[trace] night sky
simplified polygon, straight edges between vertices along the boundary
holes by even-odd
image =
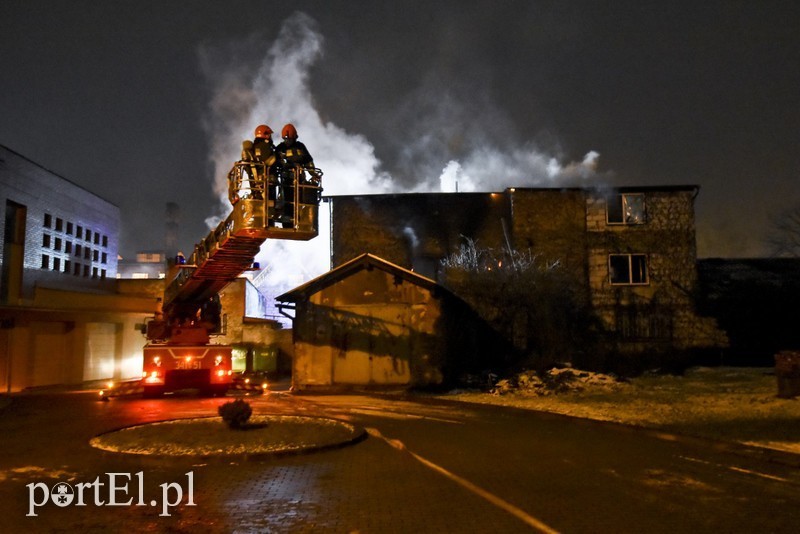
[[[492,1],[183,1],[79,1],[4,0],[0,5],[0,143],[119,206],[122,213],[121,255],[131,257],[136,250],[162,248],[165,204],[172,201],[182,206],[181,243],[188,249],[208,232],[206,220],[224,212],[218,185],[239,155],[240,144],[263,121],[275,130],[292,121],[325,174],[325,194],[455,190],[501,190],[509,186],[674,185],[697,184],[698,253],[702,257],[765,256],[769,219],[800,203],[800,2]]]

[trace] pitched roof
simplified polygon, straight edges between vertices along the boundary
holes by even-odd
[[[326,273],[287,292],[275,298],[281,302],[297,302],[308,299],[312,295],[333,284],[362,270],[375,268],[401,278],[411,283],[429,290],[437,289],[444,290],[435,281],[376,256],[368,253],[364,253]]]

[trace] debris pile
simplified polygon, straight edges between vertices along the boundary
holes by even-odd
[[[490,393],[496,395],[503,395],[514,394],[530,396],[544,396],[572,392],[578,392],[590,390],[603,391],[611,391],[616,390],[624,386],[625,382],[614,375],[604,374],[567,368],[554,368],[542,373],[530,370],[523,371],[513,377],[499,380]]]

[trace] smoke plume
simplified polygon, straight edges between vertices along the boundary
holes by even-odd
[[[455,97],[433,99],[425,97],[427,113],[420,113],[419,98],[430,93],[428,85],[439,83],[430,76],[398,111],[408,121],[415,121],[414,136],[404,141],[394,158],[408,169],[408,176],[393,176],[384,170],[372,143],[363,136],[323,120],[310,92],[309,79],[312,66],[323,57],[324,40],[315,20],[304,13],[298,12],[285,20],[275,40],[266,46],[257,38],[225,48],[201,50],[201,64],[213,87],[207,127],[211,141],[215,181],[214,188],[220,199],[219,211],[207,220],[211,228],[230,211],[227,196],[226,174],[239,155],[242,140],[252,138],[255,125],[268,124],[278,134],[283,124],[290,122],[297,127],[300,139],[310,150],[317,166],[324,170],[324,195],[368,194],[409,192],[498,191],[510,187],[564,185],[596,178],[599,154],[592,151],[580,162],[561,164],[556,157],[544,154],[531,143],[513,144],[506,139],[501,149],[481,137],[465,138],[464,133],[475,113]],[[269,271],[263,276],[271,297],[325,272],[330,268],[328,211],[324,203],[320,207],[320,236],[309,242],[268,241],[257,258]],[[485,115],[492,115],[497,107],[486,101],[481,107]],[[268,50],[262,58],[245,51]],[[500,124],[496,115],[492,124]]]

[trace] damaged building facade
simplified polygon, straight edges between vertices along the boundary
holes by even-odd
[[[724,347],[728,339],[712,319],[698,315],[694,301],[697,284],[694,202],[699,187],[686,186],[595,188],[511,188],[495,193],[435,193],[389,195],[340,196],[330,198],[332,218],[332,264],[338,266],[363,253],[373,254],[455,289],[442,262],[468,241],[483,249],[519,251],[535,255],[543,264],[556,264],[574,283],[578,296],[591,312],[606,346],[620,355],[666,354]],[[491,322],[490,303],[478,304],[475,310]],[[504,332],[523,351],[524,337],[515,332]],[[468,284],[453,291],[470,303]],[[515,328],[526,329],[524,319]]]

